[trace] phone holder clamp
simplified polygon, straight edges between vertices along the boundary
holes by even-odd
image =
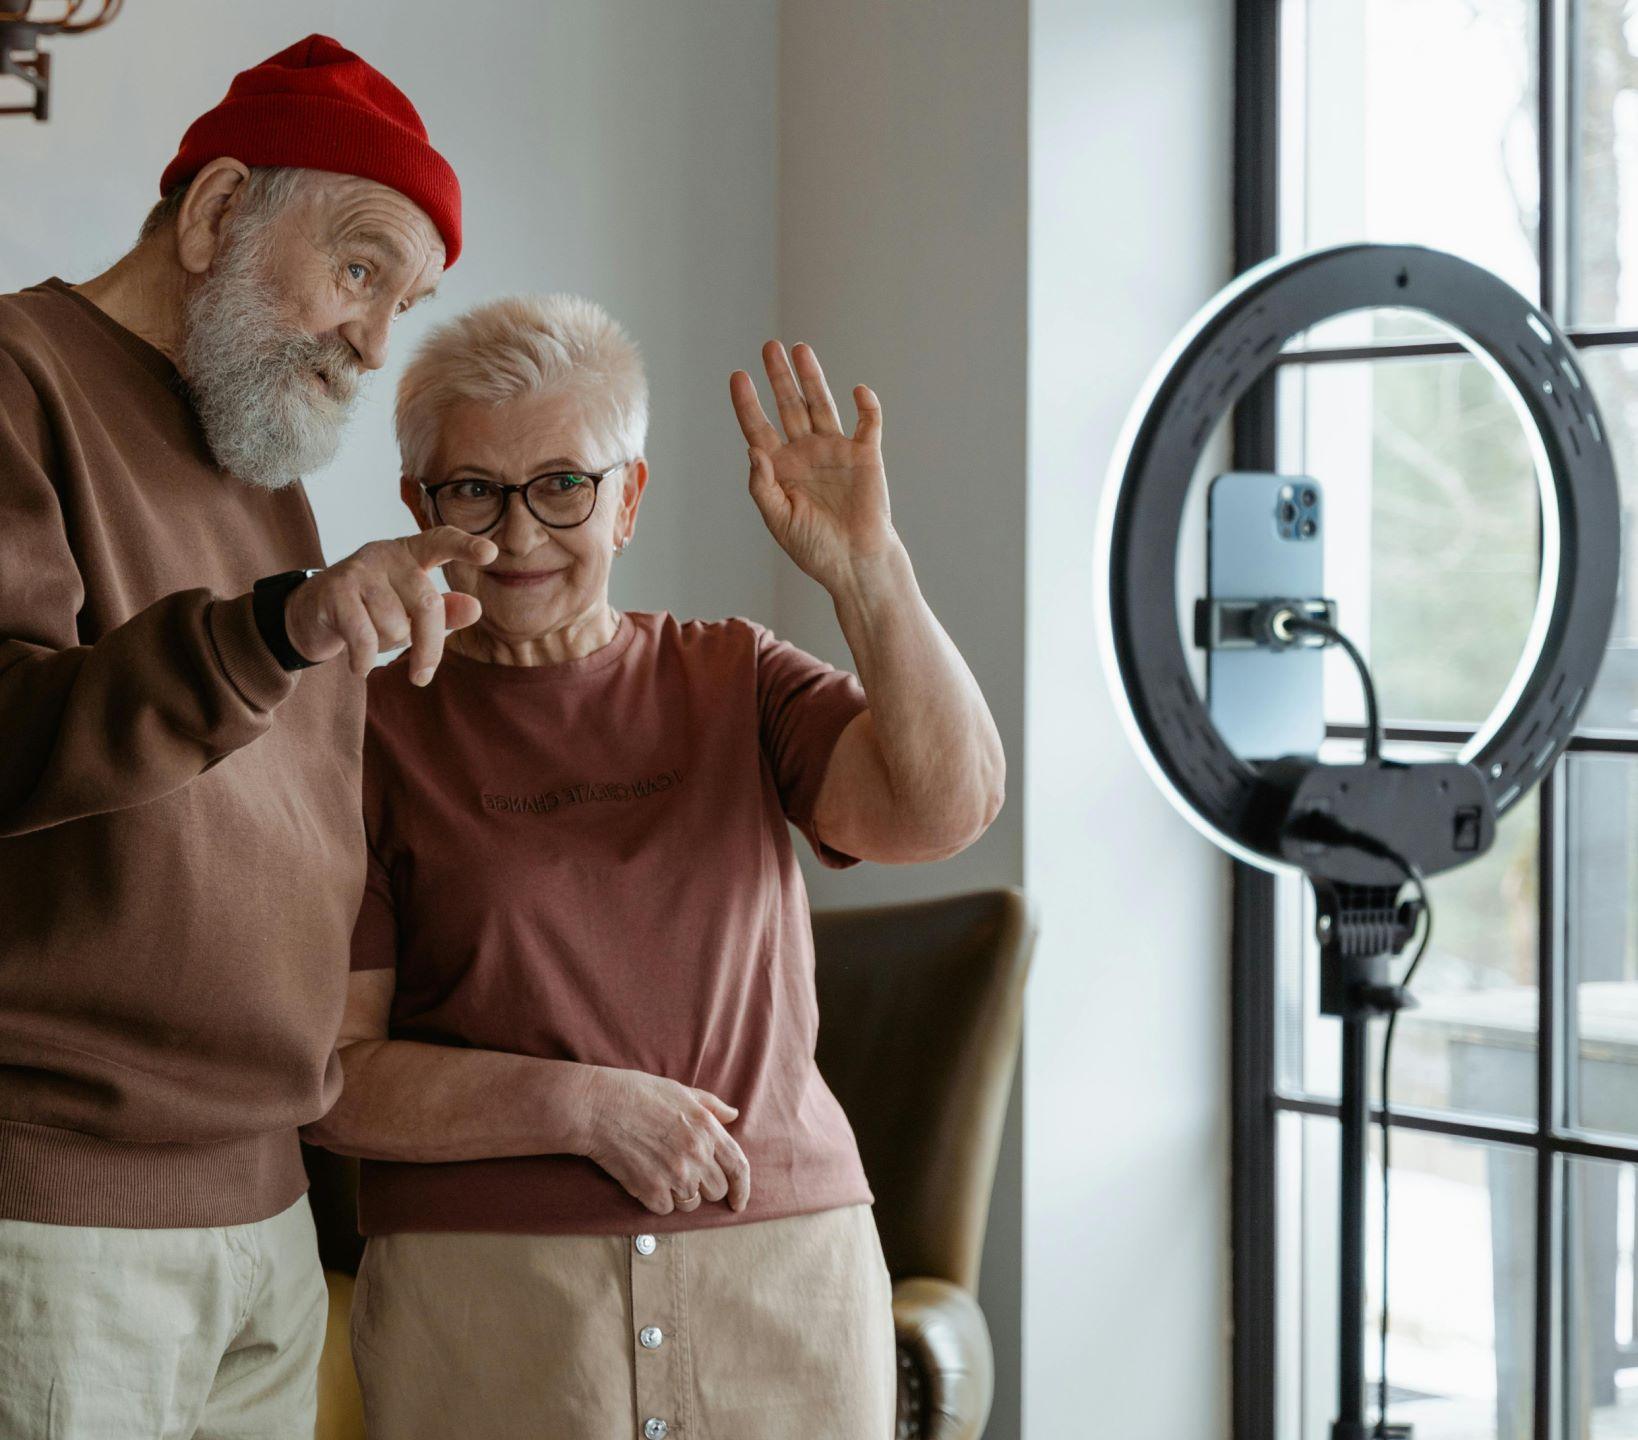
[[[1254,649],[1287,650],[1325,648],[1328,642],[1322,635],[1291,630],[1288,623],[1293,615],[1337,626],[1337,606],[1334,600],[1285,598],[1223,600],[1215,598],[1195,601],[1195,645],[1201,649],[1220,651]]]

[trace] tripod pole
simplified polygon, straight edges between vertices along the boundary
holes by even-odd
[[[1368,1058],[1368,1012],[1362,1009],[1342,1017],[1342,1055],[1338,1305],[1339,1309],[1338,1416],[1332,1431],[1332,1440],[1367,1440],[1364,1388],[1364,1329],[1366,1242],[1365,1202],[1369,1116]]]
[[[1321,947],[1321,1012],[1340,1020],[1342,1045],[1340,1116],[1338,1287],[1338,1409],[1330,1440],[1375,1440],[1379,1436],[1408,1437],[1409,1427],[1371,1428],[1365,1420],[1365,1312],[1367,1151],[1370,1121],[1369,1024],[1373,1018],[1387,1015],[1403,1004],[1403,996],[1388,984],[1388,958],[1406,945],[1415,927],[1415,916],[1397,906],[1397,887],[1360,887],[1314,880]]]

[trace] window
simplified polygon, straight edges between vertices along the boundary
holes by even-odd
[[[1242,268],[1272,254],[1359,239],[1428,243],[1491,268],[1550,312],[1575,342],[1611,433],[1625,498],[1624,584],[1611,649],[1575,741],[1537,792],[1508,816],[1489,855],[1431,882],[1438,925],[1394,1049],[1391,1419],[1413,1424],[1419,1440],[1638,1440],[1638,567],[1632,511],[1638,504],[1638,0],[1240,0],[1236,239]],[[1387,310],[1337,319],[1298,339],[1235,420],[1235,467],[1315,474],[1327,488],[1326,581],[1347,630],[1370,654],[1393,744],[1404,754],[1450,754],[1486,719],[1521,655],[1538,584],[1539,503],[1521,425],[1491,376],[1424,315]],[[1336,1411],[1336,1023],[1320,1016],[1308,885],[1241,867],[1235,876],[1235,1421],[1238,1440],[1325,1436]],[[1330,742],[1345,749],[1359,736],[1358,684],[1339,656],[1326,687]]]

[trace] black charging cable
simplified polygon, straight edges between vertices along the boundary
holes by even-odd
[[[1401,981],[1389,990],[1380,1079],[1381,1105],[1382,1208],[1381,1305],[1379,1339],[1378,1437],[1388,1437],[1388,1394],[1390,1167],[1391,1108],[1390,1099],[1391,1054],[1399,1012],[1410,1003],[1407,991],[1427,951],[1432,934],[1433,914],[1425,879],[1419,868],[1382,842],[1332,821],[1328,827],[1332,840],[1391,861],[1417,890],[1421,937]],[[1378,697],[1368,664],[1355,644],[1333,625],[1283,605],[1272,609],[1265,619],[1270,634],[1277,645],[1290,645],[1295,634],[1312,634],[1345,650],[1358,672],[1365,701],[1366,717],[1365,749],[1367,761],[1380,761],[1383,741]]]
[[[1405,1006],[1410,985],[1428,949],[1433,927],[1433,913],[1424,877],[1418,867],[1396,855],[1391,855],[1417,890],[1422,915],[1422,934],[1405,973],[1396,988],[1400,1002],[1389,1010],[1384,1037],[1381,1067],[1382,1235],[1381,1304],[1379,1343],[1379,1411],[1378,1436],[1388,1436],[1388,1387],[1389,1273],[1388,1256],[1390,1211],[1390,1147],[1391,1125],[1390,1092],[1391,1055],[1398,1015]]]
[[[1335,626],[1325,621],[1302,614],[1286,605],[1275,609],[1268,619],[1268,627],[1275,641],[1282,645],[1289,645],[1296,634],[1311,634],[1344,649],[1358,672],[1363,692],[1366,711],[1366,758],[1371,761],[1380,760],[1383,742],[1382,727],[1376,690],[1367,662],[1355,644]]]

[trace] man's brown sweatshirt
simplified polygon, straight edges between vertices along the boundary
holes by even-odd
[[[324,1114],[340,1086],[332,1052],[346,993],[349,937],[362,891],[364,858],[359,795],[363,686],[339,662],[287,675],[258,636],[248,593],[257,577],[323,564],[311,511],[300,484],[275,492],[251,486],[216,466],[176,370],[165,357],[59,281],[0,298],[0,1218],[95,1226],[165,1227],[240,1224],[276,1215],[305,1189],[295,1128]]]

